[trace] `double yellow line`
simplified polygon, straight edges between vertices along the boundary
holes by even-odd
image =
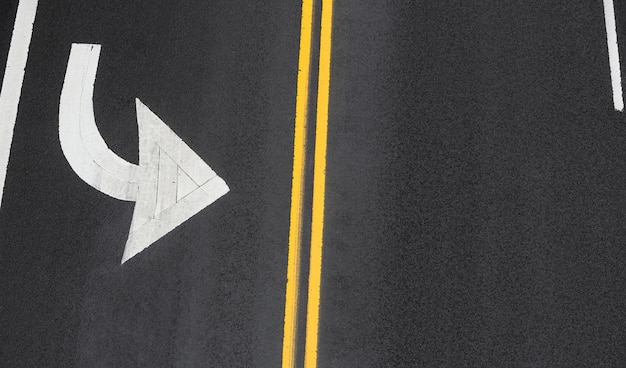
[[[309,93],[310,67],[314,12],[314,0],[302,0],[302,13],[296,105],[294,148],[294,159],[291,201],[289,243],[282,362],[282,368],[295,368],[296,360],[298,305],[300,277],[302,222],[304,202],[305,160],[307,149],[306,135]],[[333,0],[322,0],[317,103],[315,130],[316,131],[314,161],[310,259],[306,315],[306,322],[304,368],[317,368],[318,331],[323,239],[327,140],[332,28]]]

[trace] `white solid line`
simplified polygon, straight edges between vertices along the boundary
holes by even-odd
[[[622,88],[621,77],[620,61],[616,28],[616,24],[613,0],[604,0],[604,6],[605,20],[610,67],[613,93],[613,98],[615,110],[619,111],[623,111],[624,107]]]
[[[2,87],[0,91],[0,206],[1,206],[8,163],[14,128],[16,121],[18,108],[22,87],[24,75],[36,12],[38,0],[20,0],[18,6],[16,14],[16,18],[8,55]]]

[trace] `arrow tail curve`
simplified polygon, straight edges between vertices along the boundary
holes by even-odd
[[[110,150],[97,128],[93,107],[93,93],[101,46],[96,44],[72,44],[64,83],[61,94],[59,109],[59,137],[63,153],[71,167],[81,179],[94,188],[114,198],[126,201],[136,201],[138,196],[138,166],[124,160]]]

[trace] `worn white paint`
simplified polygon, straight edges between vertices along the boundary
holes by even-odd
[[[224,181],[155,114],[137,98],[136,105],[139,134],[139,166],[129,163],[112,152],[105,143],[96,126],[93,109],[93,92],[100,50],[100,45],[73,44],[61,96],[59,120],[59,136],[62,149],[69,164],[81,179],[99,191],[118,199],[136,202],[129,234],[122,258],[122,264],[228,192],[229,188]]]
[[[616,24],[613,0],[604,0],[605,25],[606,27],[609,61],[612,85],[614,108],[618,111],[623,111],[624,106],[621,77],[621,72],[619,50],[616,28]]]
[[[38,0],[20,0],[17,9],[15,22],[6,63],[5,73],[0,91],[0,206],[1,206],[7,169],[12,141],[14,128],[16,121],[23,81],[37,8]]]
[[[209,205],[229,191],[227,184],[156,115],[137,98],[136,103],[139,131],[139,186],[137,203],[134,212],[129,236],[121,263],[123,263]],[[179,171],[194,183],[184,182],[186,195],[179,197],[178,186]]]

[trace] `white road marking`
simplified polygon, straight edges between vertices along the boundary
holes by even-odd
[[[228,185],[156,115],[137,98],[136,103],[139,138],[139,165],[130,164],[110,150],[102,138],[96,126],[93,109],[93,92],[100,51],[100,45],[73,44],[61,96],[59,119],[59,136],[62,149],[69,164],[81,179],[99,191],[118,199],[136,202],[129,234],[122,258],[122,264],[228,192]]]
[[[607,39],[612,86],[613,94],[614,108],[618,111],[623,111],[624,106],[621,77],[620,59],[616,29],[616,24],[613,0],[604,0],[605,25],[606,27]]]
[[[100,50],[100,45],[72,45],[71,51],[60,102],[59,121],[59,133],[62,149],[70,165],[79,177],[96,189],[108,195],[121,200],[136,201],[138,188],[137,175],[138,167],[122,159],[109,149],[99,132],[96,125],[93,107],[93,92]]]
[[[17,12],[6,64],[5,72],[2,85],[0,92],[0,205],[1,207],[5,181],[13,136],[21,93],[25,69],[27,62],[32,33],[38,2],[38,0],[21,0],[18,5]]]

